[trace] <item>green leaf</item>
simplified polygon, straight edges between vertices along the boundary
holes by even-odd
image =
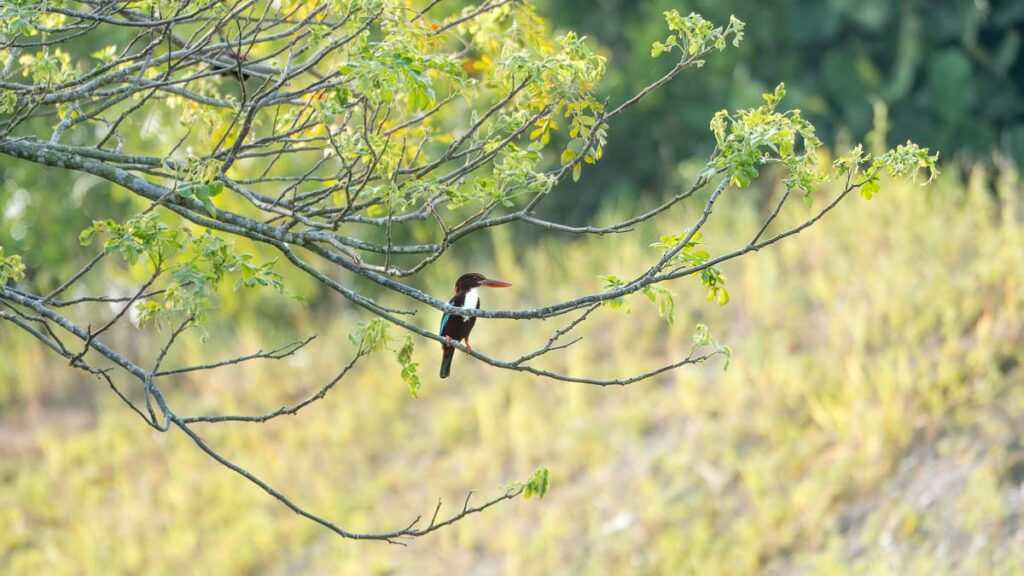
[[[875,178],[864,183],[861,187],[860,194],[864,199],[871,200],[880,190],[880,184],[878,179]]]
[[[213,191],[212,187],[206,184],[203,184],[195,186],[195,197],[204,207],[211,217],[217,217],[217,210],[211,199],[211,195]]]
[[[79,238],[80,245],[85,246],[90,246],[92,243],[95,235],[97,231],[95,227],[90,227],[85,229],[80,233]]]
[[[10,280],[16,283],[24,279],[24,274],[26,267],[19,255],[4,256],[4,249],[0,245],[0,288]]]
[[[527,481],[522,485],[524,498],[528,500],[535,496],[542,498],[545,496],[548,490],[550,481],[550,475],[548,469],[544,467],[538,467]]]

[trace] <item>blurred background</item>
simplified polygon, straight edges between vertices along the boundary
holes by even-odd
[[[391,356],[375,356],[325,398],[297,416],[262,425],[221,424],[200,429],[213,445],[310,509],[351,530],[383,531],[432,512],[439,496],[453,512],[472,488],[482,500],[545,465],[553,476],[547,498],[505,504],[405,547],[343,541],[298,516],[202,454],[181,433],[155,434],[96,380],[85,378],[10,326],[0,327],[0,568],[6,573],[568,574],[1021,574],[1024,570],[1024,257],[1019,166],[1024,159],[1024,0],[814,0],[540,1],[553,30],[586,33],[610,60],[605,93],[616,102],[660,75],[663,63],[650,58],[650,43],[663,35],[662,10],[697,11],[720,23],[733,13],[748,23],[746,44],[710,58],[705,69],[688,72],[616,121],[602,162],[550,196],[549,214],[562,221],[610,223],[676,193],[691,181],[712,147],[707,123],[716,110],[751,106],[780,81],[790,89],[787,105],[802,108],[834,150],[862,140],[875,149],[912,139],[942,153],[943,173],[930,188],[890,183],[874,201],[853,200],[799,237],[724,266],[733,302],[718,308],[695,281],[676,283],[677,320],[670,328],[643,298],[632,299],[629,311],[603,309],[581,330],[586,340],[542,365],[576,375],[627,376],[687,354],[693,325],[702,321],[735,352],[728,372],[718,360],[620,389],[599,389],[492,370],[460,354],[449,380],[436,380],[437,350],[421,341],[417,352],[425,382],[419,399],[411,399]],[[188,363],[275,347],[317,332],[319,338],[293,358],[178,379],[166,391],[181,413],[261,413],[298,400],[323,385],[355,352],[346,335],[365,315],[283,267],[294,300],[256,292],[223,292],[209,341],[184,340],[174,361]],[[703,205],[698,199],[625,237],[571,238],[522,229],[498,230],[473,253],[455,251],[414,281],[442,296],[461,272],[474,268],[517,286],[488,296],[486,307],[529,307],[595,290],[605,273],[627,277],[650,258],[649,242],[691,225]],[[69,237],[99,218],[123,218],[138,207],[134,198],[96,178],[0,159],[0,244],[28,260],[27,288],[47,290],[93,255]],[[769,176],[741,194],[728,195],[706,229],[714,252],[748,236],[782,185]],[[499,358],[518,356],[562,324],[480,321],[473,345]],[[91,289],[129,293],[138,279],[111,261],[92,280]],[[143,356],[153,351],[147,333],[127,327],[109,336]],[[440,316],[424,309],[418,323],[433,327]],[[807,217],[801,208],[784,215],[790,224]]]

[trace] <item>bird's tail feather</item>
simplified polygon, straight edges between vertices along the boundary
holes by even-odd
[[[443,347],[443,356],[440,371],[440,378],[444,379],[448,377],[450,373],[451,365],[454,355],[455,347]]]

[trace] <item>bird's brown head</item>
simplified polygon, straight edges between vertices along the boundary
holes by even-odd
[[[478,273],[468,273],[460,276],[455,285],[455,293],[463,293],[478,287],[491,287],[498,288],[511,286],[510,283],[499,280],[489,279]]]

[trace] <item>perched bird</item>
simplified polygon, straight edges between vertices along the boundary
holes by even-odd
[[[464,341],[467,349],[471,350],[469,339],[470,334],[476,322],[476,317],[466,317],[445,313],[441,321],[439,334],[444,337],[443,356],[440,372],[441,379],[448,377],[455,349],[451,342],[455,341]],[[449,300],[449,304],[456,307],[471,309],[480,309],[479,287],[510,287],[511,283],[489,279],[478,273],[468,273],[459,277],[455,284],[454,296]]]

